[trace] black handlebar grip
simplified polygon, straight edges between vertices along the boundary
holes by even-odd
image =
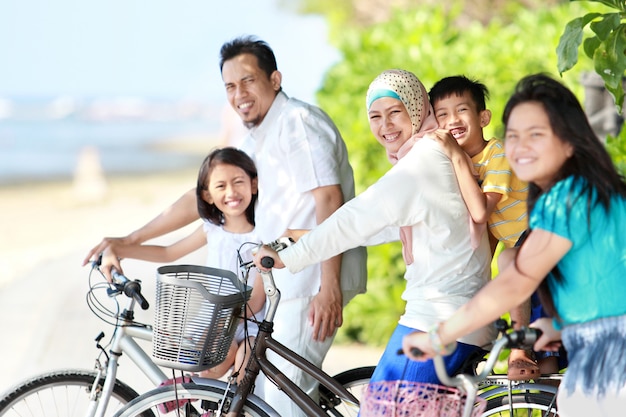
[[[274,265],[274,259],[266,256],[261,259],[261,265],[266,268],[272,268]]]
[[[118,271],[113,267],[111,271],[112,276],[118,283],[118,285],[123,286],[123,291],[126,296],[131,297],[140,305],[143,310],[147,310],[149,307],[149,303],[141,293],[141,288],[140,281],[132,281]]]
[[[149,307],[149,303],[141,293],[141,287],[139,281],[129,281],[124,287],[124,292],[128,297],[132,297],[135,301],[139,303],[139,304],[143,310],[147,310]]]
[[[533,342],[533,344],[541,337],[543,333],[541,329],[537,328],[533,328],[535,335]]]

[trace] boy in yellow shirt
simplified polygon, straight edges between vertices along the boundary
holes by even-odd
[[[451,76],[438,81],[428,93],[440,128],[435,134],[453,163],[462,194],[476,227],[488,227],[491,248],[493,254],[499,241],[507,248],[513,248],[527,227],[527,208],[526,204],[528,185],[519,179],[512,171],[505,157],[504,146],[501,140],[496,138],[485,140],[483,134],[483,128],[489,124],[491,119],[491,111],[487,109],[485,101],[489,91],[483,84],[463,76]],[[509,360],[509,368],[508,375],[510,379],[521,380],[533,379],[539,375],[539,367],[532,357],[532,353],[521,350],[512,350]],[[509,313],[516,328],[530,323],[530,300]]]

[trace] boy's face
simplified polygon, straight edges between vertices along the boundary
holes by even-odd
[[[403,103],[399,100],[389,97],[384,97],[376,100],[372,103],[368,112],[368,117],[371,130],[379,143],[384,146],[388,154],[396,154],[401,146],[412,136],[413,126],[409,115]]]
[[[472,154],[471,149],[483,145],[484,139],[482,129],[490,123],[491,113],[489,110],[478,111],[477,106],[469,92],[464,92],[462,95],[452,94],[446,98],[440,99],[433,103],[434,112],[440,128],[448,130],[466,152]]]

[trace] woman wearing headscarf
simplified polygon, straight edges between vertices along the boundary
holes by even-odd
[[[395,230],[395,240],[402,240],[406,285],[402,298],[406,303],[405,310],[375,370],[372,381],[389,381],[402,380],[439,383],[432,362],[411,361],[399,353],[404,335],[417,330],[426,332],[451,315],[490,280],[490,254],[486,236],[482,234],[477,245],[471,243],[469,214],[461,195],[452,165],[433,135],[446,134],[438,129],[425,88],[415,75],[407,71],[394,69],[382,72],[371,84],[365,99],[371,131],[384,148],[392,165],[391,169],[365,191],[339,208],[336,212],[293,245],[277,254],[265,246],[254,258],[261,269],[260,259],[265,255],[275,258],[275,268],[287,267],[292,273],[357,246],[383,243],[375,240],[390,230]],[[488,345],[495,336],[493,327],[484,327],[458,341],[458,349],[445,358],[448,372],[457,372],[468,356]]]

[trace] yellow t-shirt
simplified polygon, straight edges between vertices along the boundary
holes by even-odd
[[[527,217],[527,207],[526,203],[528,190],[528,184],[520,179],[513,173],[509,164],[505,157],[504,145],[500,139],[492,138],[487,144],[483,151],[471,158],[479,177],[479,184],[484,193],[489,192],[503,194],[496,206],[488,221],[488,226],[491,233],[508,248],[513,247],[521,235],[528,228]]]

